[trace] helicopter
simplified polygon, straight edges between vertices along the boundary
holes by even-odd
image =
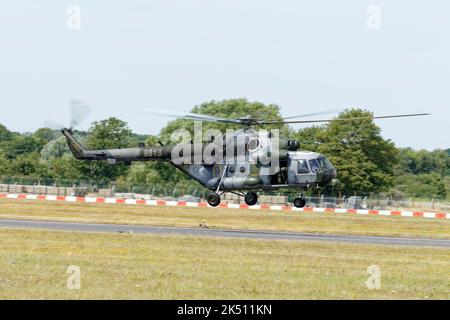
[[[187,141],[165,145],[159,141],[159,146],[147,146],[142,142],[135,148],[88,150],[74,137],[72,128],[62,128],[61,132],[65,136],[69,149],[77,160],[105,161],[112,166],[121,163],[128,165],[136,161],[166,161],[210,191],[206,199],[211,208],[219,206],[223,194],[229,192],[243,197],[247,206],[254,206],[258,201],[258,191],[264,191],[284,189],[298,190],[299,194],[293,201],[294,207],[301,208],[306,206],[305,191],[311,188],[328,188],[338,184],[337,170],[324,154],[308,151],[300,150],[300,142],[292,139],[283,138],[276,132],[262,130],[256,131],[256,127],[263,125],[303,124],[351,121],[424,116],[430,114],[411,114],[320,120],[295,120],[299,118],[320,114],[319,113],[288,117],[277,120],[266,120],[249,116],[232,119],[193,113],[185,113],[175,117],[191,120],[233,124],[243,126],[240,130],[210,136],[206,143]]]

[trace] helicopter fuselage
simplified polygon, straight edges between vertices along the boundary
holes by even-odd
[[[254,133],[244,133],[245,143],[233,145],[228,138],[224,136],[225,144],[196,144],[192,142],[148,147],[142,144],[135,148],[95,150],[86,150],[73,136],[72,131],[63,128],[62,132],[66,138],[69,147],[75,157],[80,160],[106,161],[112,165],[121,163],[130,164],[135,161],[165,161],[171,164],[198,182],[206,188],[216,193],[266,190],[291,189],[303,190],[316,187],[327,187],[335,184],[337,174],[336,170],[327,158],[322,154],[306,151],[298,151],[299,143],[293,140],[280,140],[275,143],[271,137],[254,135]]]

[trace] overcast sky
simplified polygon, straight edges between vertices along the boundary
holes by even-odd
[[[385,137],[391,139],[399,146],[430,149],[450,147],[450,34],[450,1],[367,1],[363,0],[331,1],[200,0],[102,1],[19,0],[2,3],[0,14],[0,75],[1,123],[16,131],[32,131],[41,126],[47,118],[62,122],[68,121],[68,98],[76,97],[89,103],[95,110],[81,129],[86,129],[92,121],[114,116],[126,120],[135,132],[156,134],[169,119],[143,114],[135,109],[141,107],[187,111],[196,105],[206,101],[241,97],[280,105],[285,116],[319,110],[325,110],[359,106],[367,108],[379,115],[415,112],[432,112],[432,117],[421,119],[378,120]],[[70,5],[76,5],[81,9],[80,30],[74,11],[67,11]]]

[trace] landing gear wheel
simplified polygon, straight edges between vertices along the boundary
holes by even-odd
[[[294,199],[294,206],[298,208],[304,208],[306,205],[306,200],[303,198],[299,198],[301,197]]]
[[[250,206],[252,206],[256,204],[258,200],[258,195],[254,192],[250,192],[245,195],[245,203]]]
[[[213,207],[217,207],[220,203],[220,196],[216,193],[210,193],[207,197],[207,199],[206,199],[209,205]]]

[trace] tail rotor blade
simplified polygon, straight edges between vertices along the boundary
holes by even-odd
[[[54,121],[47,119],[44,122],[44,126],[45,128],[49,128],[55,130],[60,130],[64,128],[64,125],[61,124],[55,121]]]
[[[72,127],[76,127],[80,125],[88,116],[92,111],[92,108],[87,104],[81,100],[76,98],[71,98],[69,101],[71,117],[70,122],[70,126]]]

